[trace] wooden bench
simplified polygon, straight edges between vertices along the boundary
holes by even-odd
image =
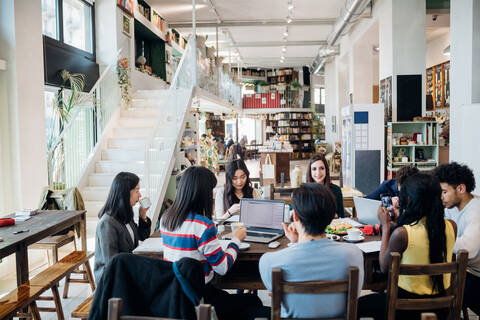
[[[63,311],[60,298],[58,291],[58,284],[61,279],[83,264],[87,272],[87,277],[91,280],[90,284],[93,291],[95,288],[94,280],[88,260],[93,256],[93,252],[78,251],[74,251],[55,264],[51,266],[20,286],[15,289],[0,299],[0,319],[15,317],[19,310],[30,307],[31,318],[40,319],[39,311],[57,312],[58,319],[64,319]],[[36,304],[36,300],[53,300],[57,308],[39,308]],[[39,296],[49,289],[52,289],[53,297],[41,297]]]
[[[94,295],[93,294],[84,301],[76,308],[72,311],[71,316],[73,318],[87,319],[90,310]]]

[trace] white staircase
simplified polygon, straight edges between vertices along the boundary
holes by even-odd
[[[89,219],[95,219],[99,211],[104,204],[110,188],[111,183],[116,174],[122,171],[132,172],[136,174],[140,177],[141,193],[145,195],[146,184],[142,180],[146,170],[145,159],[145,148],[152,134],[157,122],[162,121],[162,105],[166,97],[168,90],[139,90],[133,94],[132,107],[127,109],[121,110],[120,117],[114,126],[112,135],[107,142],[107,147],[101,150],[101,160],[95,163],[95,172],[88,176],[88,185],[81,190]],[[166,163],[168,159],[159,159]],[[155,171],[150,173],[155,175]]]

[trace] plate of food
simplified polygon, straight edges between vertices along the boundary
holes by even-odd
[[[339,235],[345,235],[347,234],[347,230],[352,228],[352,225],[349,223],[340,222],[338,223],[332,222],[331,224],[326,227],[326,233],[334,234]]]

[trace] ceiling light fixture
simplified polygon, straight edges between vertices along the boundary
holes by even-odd
[[[288,10],[293,10],[294,8],[293,3],[294,2],[290,1],[288,3]]]
[[[282,52],[286,52],[287,50],[288,49],[284,46],[282,49]]]
[[[292,21],[292,19],[289,15],[286,20],[287,24],[290,24]]]
[[[287,30],[283,33],[284,37],[288,37],[288,30]]]

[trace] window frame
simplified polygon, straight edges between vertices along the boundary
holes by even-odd
[[[68,44],[64,42],[64,32],[63,9],[63,4],[64,0],[55,0],[56,6],[56,25],[57,39],[56,39],[44,34],[42,29],[42,35],[47,38],[50,43],[54,42],[56,46],[64,49],[72,53],[81,55],[95,62],[96,60],[96,37],[95,14],[95,4],[85,0],[75,0],[81,2],[90,8],[91,13],[92,35],[92,52],[87,51]]]

